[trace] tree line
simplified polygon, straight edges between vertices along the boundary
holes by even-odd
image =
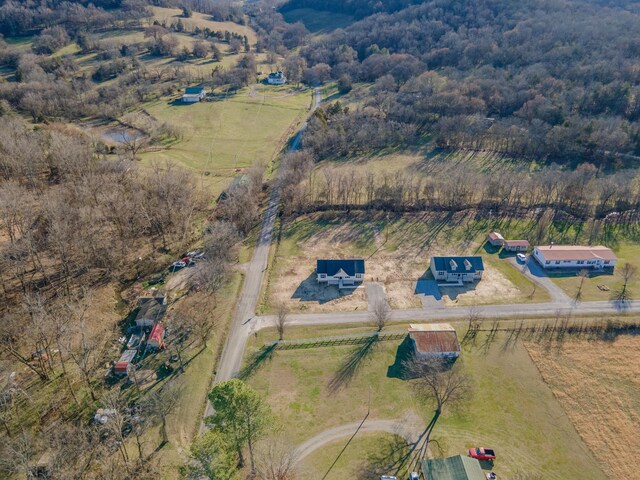
[[[486,172],[462,162],[453,162],[450,166],[430,172],[403,170],[379,173],[347,168],[334,169],[328,166],[317,168],[312,155],[308,150],[285,156],[282,163],[279,181],[282,188],[285,213],[292,214],[333,209],[348,211],[352,209],[373,209],[403,212],[430,211],[458,211],[468,209],[476,209],[497,214],[528,214],[534,211],[543,212],[548,211],[567,214],[570,218],[582,220],[595,219],[602,223],[638,222],[640,210],[640,173],[637,169],[620,171],[614,174],[601,174],[593,164],[584,164],[574,170],[566,170],[557,165],[548,166],[533,172],[520,171],[508,168],[500,168],[492,172]],[[541,236],[546,227],[541,220]]]

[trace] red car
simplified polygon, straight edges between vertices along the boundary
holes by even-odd
[[[496,458],[495,452],[493,449],[481,448],[470,448],[469,451],[469,456],[476,459],[481,460],[495,460]]]

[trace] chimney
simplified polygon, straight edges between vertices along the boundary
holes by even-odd
[[[451,259],[450,262],[451,269],[455,271],[456,270],[458,266],[456,262],[454,261],[456,260]]]
[[[472,266],[471,262],[467,259],[465,259],[464,262],[465,269],[468,271],[471,270]]]

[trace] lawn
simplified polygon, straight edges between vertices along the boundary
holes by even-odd
[[[452,305],[464,305],[498,303],[527,303],[549,301],[549,295],[543,288],[534,288],[534,284],[505,260],[486,252],[481,248],[488,228],[485,223],[476,219],[474,213],[446,214],[418,214],[350,213],[348,219],[340,212],[300,216],[285,222],[271,262],[267,298],[269,302],[263,302],[264,311],[272,310],[275,305],[284,302],[294,311],[352,311],[366,308],[365,288],[359,288],[348,294],[340,293],[333,287],[319,287],[313,274],[317,258],[335,258],[362,257],[366,259],[366,281],[382,283],[392,308],[418,308],[422,306],[421,296],[415,293],[417,280],[430,278],[429,265],[431,255],[450,254],[482,254],[485,259],[485,274],[481,282],[460,288],[441,289],[445,303]]]
[[[492,344],[487,344],[482,332],[473,345],[466,345],[459,361],[470,379],[471,393],[460,405],[446,409],[434,432],[440,448],[433,444],[434,455],[455,455],[472,446],[482,445],[496,448],[500,457],[493,468],[501,478],[509,478],[525,473],[551,479],[605,479],[604,474],[576,432],[561,406],[543,380],[521,343],[506,345],[499,333]],[[362,347],[345,346],[276,351],[249,375],[248,382],[265,395],[284,428],[284,434],[296,445],[329,428],[360,421],[366,415],[371,391],[371,419],[400,420],[423,424],[431,418],[433,407],[429,400],[417,396],[410,382],[392,377],[399,352],[399,341],[376,343],[365,352]],[[366,438],[345,451],[340,469],[342,475],[328,478],[348,478],[343,472],[354,472],[360,468],[367,453],[374,454],[375,442]],[[340,449],[340,441],[308,458],[314,467],[307,478],[320,479]],[[328,336],[363,330],[367,327],[309,329],[303,331],[309,337]],[[248,356],[255,352],[262,341],[272,336],[274,332],[262,332],[249,343]],[[297,337],[296,329],[290,328],[287,336]],[[465,328],[461,326],[458,337],[463,337]]]
[[[353,16],[346,14],[319,10],[308,8],[301,8],[288,11],[283,13],[284,20],[290,23],[302,22],[307,29],[312,33],[327,32],[340,28],[345,28],[355,21]]]
[[[333,442],[314,452],[300,462],[296,470],[298,478],[311,479],[321,478],[320,474],[328,473],[325,480],[342,480],[350,478],[362,480],[369,480],[374,477],[365,476],[371,471],[377,470],[379,462],[383,463],[388,460],[382,455],[392,448],[399,448],[399,452],[404,452],[409,447],[401,448],[405,443],[402,438],[391,434],[379,433],[364,433],[354,438],[343,455],[339,454],[349,439],[346,438]],[[404,469],[398,474],[398,478],[403,479],[407,478],[408,472]],[[335,465],[331,466],[335,460]]]
[[[618,258],[616,270],[613,274],[593,272],[584,281],[581,293],[581,301],[611,300],[615,294],[623,285],[623,280],[619,273],[620,267],[626,263],[630,263],[638,269],[637,273],[628,284],[628,291],[631,299],[640,299],[640,245],[636,244],[627,244],[625,243],[613,248]],[[553,281],[565,291],[571,298],[575,298],[580,286],[582,280],[575,271],[569,274],[553,273],[549,274]],[[610,289],[607,291],[597,287],[603,285]]]
[[[145,105],[145,110],[159,120],[183,128],[184,139],[164,149],[143,154],[142,158],[145,163],[153,161],[172,161],[212,179],[215,191],[219,193],[227,186],[232,178],[254,162],[269,163],[295,131],[297,126],[304,118],[311,102],[310,90],[296,90],[287,87],[273,89],[260,85],[253,88],[247,88],[222,100],[186,105],[165,100]]]

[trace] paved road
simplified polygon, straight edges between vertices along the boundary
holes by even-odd
[[[553,302],[533,304],[490,305],[476,307],[475,309],[483,318],[508,318],[512,319],[551,316],[559,312],[566,314],[579,315],[593,315],[604,314],[609,315],[621,313],[640,313],[640,301],[628,302],[623,309],[617,308],[612,302],[606,301],[577,303]],[[333,312],[327,313],[293,314],[288,317],[287,324],[291,326],[310,325],[324,325],[354,323],[371,323],[371,318],[369,312]],[[469,312],[469,307],[447,307],[440,309],[419,309],[393,310],[390,315],[390,321],[431,321],[465,319]],[[272,326],[275,317],[271,316],[255,317],[255,331]]]
[[[232,321],[231,330],[227,338],[217,369],[214,382],[220,382],[235,377],[240,369],[247,339],[253,332],[257,322],[252,322],[259,298],[261,286],[267,265],[269,252],[280,199],[278,188],[273,188],[270,195],[269,202],[263,220],[261,230],[253,256],[248,265],[243,286]],[[291,144],[290,151],[294,151],[299,147],[302,133],[306,127],[306,122],[301,128]],[[320,88],[315,88],[311,112],[317,108],[321,101]],[[204,417],[213,414],[211,404],[207,402]],[[202,432],[205,427],[202,423],[200,430]]]

